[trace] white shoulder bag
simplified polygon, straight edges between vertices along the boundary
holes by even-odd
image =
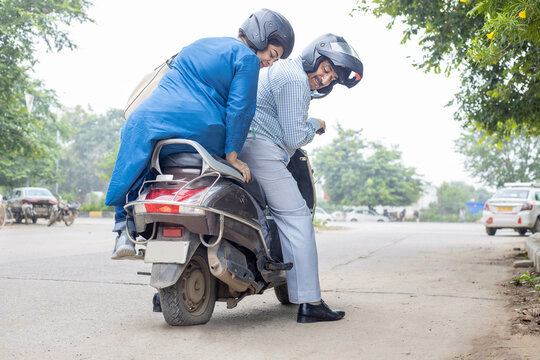
[[[130,95],[126,106],[124,112],[124,118],[127,120],[130,115],[138,106],[141,103],[149,96],[158,85],[161,79],[168,70],[170,70],[170,64],[178,54],[175,54],[158,67],[152,72],[148,74],[147,73],[135,88]]]

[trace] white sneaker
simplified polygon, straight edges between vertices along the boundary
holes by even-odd
[[[111,259],[115,260],[135,256],[136,253],[135,246],[128,237],[126,232],[122,230],[116,239],[115,248],[112,254]],[[132,233],[132,237],[136,237],[135,233]]]

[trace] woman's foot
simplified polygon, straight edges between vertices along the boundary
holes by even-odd
[[[136,255],[135,245],[131,241],[127,235],[126,231],[118,231],[119,234],[116,239],[115,248],[111,257],[111,259],[120,259]],[[136,236],[133,232],[132,237]]]

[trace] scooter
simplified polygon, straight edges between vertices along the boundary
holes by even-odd
[[[262,294],[267,289],[274,288],[277,299],[284,304],[289,303],[285,272],[293,267],[293,263],[284,263],[277,228],[270,214],[261,188],[254,178],[247,184],[240,173],[223,159],[210,155],[198,142],[182,139],[170,139],[157,142],[151,160],[151,168],[155,175],[155,180],[144,181],[135,200],[124,205],[129,217],[133,218],[136,229],[126,229],[131,241],[137,245],[138,251],[136,258],[152,264],[150,285],[158,290],[161,308],[166,322],[174,326],[204,324],[210,320],[216,301],[225,301],[230,310],[248,295]],[[311,167],[305,151],[299,149],[291,159],[288,167],[297,182],[309,208],[313,213],[315,206],[315,191]],[[196,152],[181,152],[159,158],[164,146],[177,144],[190,147]]]

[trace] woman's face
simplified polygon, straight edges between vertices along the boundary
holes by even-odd
[[[279,60],[283,54],[283,47],[278,45],[274,45],[270,44],[266,49],[261,51],[257,51],[257,55],[260,61],[260,68],[268,67],[272,65],[275,61]]]

